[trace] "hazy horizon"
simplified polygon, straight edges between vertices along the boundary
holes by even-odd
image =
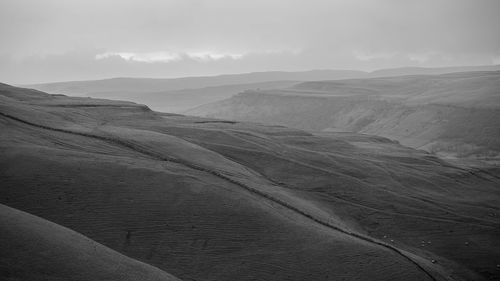
[[[382,0],[375,1],[347,0],[325,1],[234,1],[206,0],[137,1],[15,0],[5,0],[0,3],[0,75],[4,83],[21,84],[128,77],[169,78],[271,71],[303,71],[320,69],[372,71],[378,69],[405,67],[436,67],[490,65],[500,64],[500,38],[498,34],[500,1],[488,0],[473,1],[469,0],[410,1]]]
[[[19,86],[39,85],[72,82],[97,81],[101,80],[120,79],[171,79],[194,78],[217,77],[224,76],[253,74],[266,73],[301,73],[327,71],[337,71],[341,72],[343,71],[347,72],[351,71],[356,72],[356,71],[363,72],[367,74],[374,73],[378,71],[405,69],[410,69],[414,68],[419,69],[437,69],[458,68],[491,67],[495,68],[496,67],[500,68],[500,64],[492,64],[490,65],[468,65],[446,66],[427,67],[421,66],[403,66],[391,68],[383,68],[370,70],[354,69],[314,69],[292,70],[278,70],[256,71],[247,72],[225,73],[226,72],[205,75],[179,76],[167,76],[169,77],[161,76],[156,77],[154,76],[117,76],[101,77],[93,79],[58,80],[29,83],[13,83],[10,85]],[[431,74],[407,74],[404,73],[396,75],[388,75],[388,77],[393,76],[420,75],[433,75]],[[379,77],[380,76],[367,76],[358,78],[367,78],[367,79]],[[459,72],[470,72],[468,69],[463,71],[452,71],[448,73]],[[491,70],[476,70],[479,71],[498,71],[495,69]],[[357,79],[355,78],[341,78],[338,80],[351,79]],[[0,83],[6,83],[4,80]],[[476,71],[475,69],[470,71]],[[382,77],[386,77],[384,74]]]

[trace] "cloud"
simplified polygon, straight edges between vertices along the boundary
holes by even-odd
[[[273,70],[295,70],[325,68],[371,69],[412,65],[427,66],[482,64],[496,62],[500,56],[500,36],[497,29],[500,24],[500,1],[493,0],[282,0],[227,1],[223,0],[53,0],[36,1],[24,0],[1,0],[0,5],[0,58],[5,62],[0,65],[0,75],[8,81],[18,81],[80,79],[89,79],[99,76],[175,76]]]
[[[181,56],[175,53],[162,52],[144,53],[122,52],[107,52],[98,54],[94,57],[98,60],[101,60],[113,57],[119,57],[127,61],[131,61],[151,63],[160,62],[166,63],[181,60]]]
[[[95,59],[100,60],[116,57],[118,57],[124,60],[129,61],[151,63],[168,63],[188,59],[190,59],[202,62],[206,62],[215,61],[223,59],[228,59],[237,60],[243,58],[244,54],[226,53],[222,53],[206,51],[191,52],[185,53],[180,53],[160,51],[160,52],[137,53],[131,52],[106,52],[95,55]]]
[[[219,53],[206,51],[203,51],[199,52],[187,53],[186,56],[192,59],[204,62],[215,61],[222,59],[229,59],[238,60],[243,58],[245,54],[225,53]]]
[[[355,57],[357,59],[361,61],[371,61],[375,59],[389,59],[395,56],[397,54],[393,53],[374,53],[363,51],[357,51],[353,52],[353,54]]]

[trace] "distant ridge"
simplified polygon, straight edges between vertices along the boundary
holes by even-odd
[[[407,146],[441,154],[445,157],[479,159],[494,163],[498,163],[500,150],[499,134],[500,114],[500,71],[473,71],[448,73],[436,75],[413,75],[382,77],[365,79],[351,79],[332,81],[310,81],[297,84],[289,88],[243,92],[228,99],[204,105],[185,112],[190,115],[231,120],[281,125],[311,131],[337,131],[363,133],[381,136],[396,140]],[[406,69],[407,73],[416,73],[416,69]],[[463,70],[455,67],[456,71]]]
[[[100,80],[74,81],[25,85],[27,87],[47,91],[52,93],[83,94],[114,91],[141,92],[169,91],[173,90],[190,89],[226,85],[245,84],[265,82],[290,80],[295,81],[309,81],[320,80],[343,79],[362,77],[368,73],[362,71],[348,70],[310,70],[312,71],[290,72],[281,71],[259,72],[236,74],[229,74],[214,76],[184,77],[180,78],[113,78]]]
[[[213,76],[185,77],[179,78],[114,78],[98,80],[72,81],[23,85],[26,87],[32,88],[53,93],[59,93],[73,95],[115,91],[138,92],[144,92],[167,91],[185,89],[191,89],[226,85],[245,84],[275,81],[307,81],[334,80],[354,78],[367,78],[372,77],[397,76],[419,74],[441,74],[455,72],[480,71],[485,71],[500,70],[500,65],[491,65],[487,66],[472,66],[450,67],[434,68],[410,67],[383,69],[368,72],[356,70],[316,70],[292,72],[282,71],[257,72],[238,74],[228,74]]]
[[[483,66],[467,66],[445,67],[434,68],[414,67],[405,67],[399,68],[383,69],[377,70],[370,72],[370,77],[400,76],[405,75],[430,75],[450,73],[464,72],[481,71],[493,71],[500,70],[500,65],[487,65]]]
[[[370,72],[351,70],[315,70],[294,72],[274,71],[199,77],[169,78],[115,78],[99,80],[73,81],[27,85],[27,87],[54,94],[63,94],[73,96],[85,96],[97,98],[128,100],[147,105],[157,111],[179,113],[206,104],[221,100],[246,90],[262,90],[282,88],[288,88],[301,82],[384,77],[391,76],[440,74],[458,72],[500,70],[500,65],[492,66],[468,66],[462,67],[428,68],[412,67],[389,69],[383,69]]]

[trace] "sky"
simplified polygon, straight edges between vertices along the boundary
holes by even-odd
[[[293,71],[316,69],[351,69],[368,71],[383,68],[414,66],[428,67],[500,64],[500,0],[240,0],[0,0],[0,82],[18,84],[125,77],[170,77],[199,76],[274,70]]]

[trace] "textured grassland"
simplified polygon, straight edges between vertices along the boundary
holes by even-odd
[[[445,280],[451,275],[455,280],[497,278],[496,260],[500,257],[498,205],[499,199],[498,178],[480,171],[456,168],[424,152],[406,148],[387,139],[365,135],[332,133],[314,134],[292,129],[156,113],[143,106],[125,102],[59,97],[3,85],[0,92],[0,152],[1,203],[30,213],[78,232],[122,254],[154,266],[184,280],[408,280]]]

